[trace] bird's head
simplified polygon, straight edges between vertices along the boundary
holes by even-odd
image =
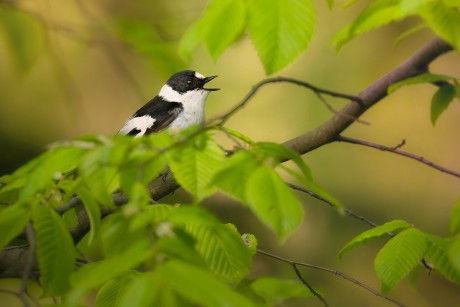
[[[166,84],[170,86],[173,90],[181,94],[183,94],[192,91],[215,91],[220,90],[217,88],[204,88],[205,84],[217,77],[217,75],[206,77],[199,73],[195,71],[191,70],[185,70],[176,73],[169,78]]]

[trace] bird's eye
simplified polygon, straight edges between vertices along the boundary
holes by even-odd
[[[187,83],[188,85],[192,84],[192,80],[188,80]]]

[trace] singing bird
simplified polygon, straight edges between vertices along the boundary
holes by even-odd
[[[193,70],[185,70],[173,74],[162,87],[158,95],[153,98],[131,116],[118,133],[121,135],[131,135],[138,137],[163,130],[167,129],[178,130],[182,130],[194,124],[203,125],[205,120],[205,105],[209,92],[220,90],[217,88],[204,88],[205,84],[217,77],[216,75],[207,77]]]

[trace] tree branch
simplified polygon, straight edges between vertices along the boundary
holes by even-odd
[[[294,150],[300,154],[304,154],[330,142],[354,122],[353,118],[357,118],[370,108],[375,104],[387,96],[387,88],[392,84],[425,72],[429,64],[438,57],[452,49],[452,47],[437,37],[421,48],[408,59],[386,75],[371,85],[357,96],[362,100],[361,104],[352,101],[330,119],[316,128],[302,135],[298,136],[283,143],[287,147]]]
[[[399,149],[405,142],[394,147],[390,147],[376,143],[372,142],[344,136],[340,135],[334,139],[338,142],[345,142],[347,143],[361,145],[381,150],[382,151],[386,151],[394,153],[420,162],[437,170],[459,178],[460,178],[460,173],[437,164],[428,160],[421,156],[404,151]]]

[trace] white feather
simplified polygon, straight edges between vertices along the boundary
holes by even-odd
[[[140,117],[135,117],[128,119],[128,120],[123,127],[119,132],[120,135],[126,135],[131,131],[134,129],[141,131],[134,137],[139,137],[145,134],[146,130],[151,127],[152,127],[156,120],[150,116],[149,115],[145,115]]]
[[[178,92],[173,90],[170,86],[166,84],[161,89],[159,95],[164,99],[168,101],[178,102],[182,104],[183,110],[177,117],[170,125],[167,129],[184,129],[194,124],[203,125],[205,120],[205,105],[206,101],[209,91],[202,89],[195,89],[195,90],[186,92],[182,94]]]

